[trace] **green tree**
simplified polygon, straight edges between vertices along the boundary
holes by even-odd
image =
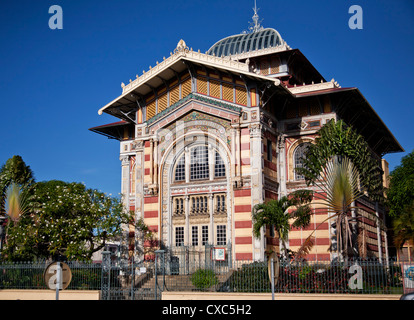
[[[410,241],[414,244],[414,200],[410,205],[406,206],[401,214],[393,218],[393,222],[394,240],[396,246],[399,250],[403,246],[406,241]]]
[[[52,180],[53,181],[35,183],[33,199],[30,203],[29,210],[21,218],[18,224],[8,226],[8,238],[3,254],[10,260],[26,260],[36,258],[55,258],[62,255],[69,259],[90,259],[93,253],[103,248],[108,241],[120,235],[122,231],[122,224],[130,223],[130,215],[124,210],[120,199],[108,196],[96,190],[86,188],[82,183],[67,183],[62,181]]]
[[[259,239],[262,226],[268,226],[274,228],[282,242],[286,257],[288,256],[286,242],[290,228],[293,227],[299,228],[308,226],[310,222],[310,218],[312,213],[310,203],[313,197],[312,191],[306,190],[300,190],[276,200],[270,200],[264,203],[255,205],[252,210],[253,230],[253,235]]]
[[[405,156],[401,160],[401,164],[392,171],[390,175],[390,181],[388,190],[386,190],[387,202],[389,209],[389,215],[392,217],[396,217],[405,211],[405,207],[412,205],[414,198],[414,149],[411,153]]]
[[[414,241],[414,150],[411,153],[402,158],[400,166],[398,166],[391,172],[389,188],[386,192],[387,205],[389,209],[389,214],[392,220],[393,228],[395,237],[394,240],[398,249],[407,241]]]
[[[364,138],[342,120],[329,120],[319,131],[314,144],[310,144],[305,153],[303,160],[303,167],[295,170],[300,174],[304,175],[307,185],[319,186],[327,195],[318,197],[334,215],[327,219],[336,218],[336,225],[338,252],[347,257],[350,252],[356,253],[354,237],[357,229],[351,229],[349,218],[353,202],[365,192],[371,200],[382,202],[384,198],[382,171],[379,159],[373,154]],[[299,251],[305,255],[314,244],[310,236]]]
[[[346,157],[353,163],[359,174],[359,182],[362,188],[365,189],[371,199],[377,201],[382,201],[384,192],[383,187],[382,170],[379,161],[371,151],[363,136],[359,134],[350,126],[348,126],[343,120],[336,121],[332,119],[323,126],[319,131],[314,143],[309,145],[304,157],[302,168],[295,168],[298,173],[304,175],[306,182],[308,186],[314,184],[318,179],[321,172],[329,161],[335,156],[342,156]]]

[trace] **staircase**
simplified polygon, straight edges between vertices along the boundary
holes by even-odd
[[[165,275],[165,279],[163,275],[158,275],[157,279],[158,285],[159,290],[166,291],[201,291],[193,285],[191,281],[191,275]],[[234,271],[232,270],[223,274],[217,275],[218,280],[218,284],[210,288],[206,291],[216,291],[223,286],[231,276]],[[140,288],[144,291],[154,290],[155,286],[155,276],[153,276],[144,283]]]

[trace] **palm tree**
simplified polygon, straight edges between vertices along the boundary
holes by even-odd
[[[319,226],[328,220],[335,219],[337,243],[338,248],[337,252],[343,256],[347,257],[350,249],[354,249],[354,244],[352,238],[352,233],[350,225],[351,215],[351,211],[354,207],[354,202],[364,194],[360,186],[359,172],[350,159],[343,156],[334,156],[329,160],[317,179],[314,183],[322,192],[316,192],[315,197],[319,202],[328,208],[333,214],[319,224],[317,228],[312,232],[302,245],[297,254],[301,256],[308,254],[313,245],[313,235]]]
[[[253,230],[254,237],[260,238],[262,226],[269,226],[275,229],[282,243],[285,253],[286,258],[288,254],[286,243],[289,231],[291,226],[299,228],[309,225],[312,212],[310,207],[310,203],[312,200],[312,191],[306,190],[299,190],[287,196],[285,196],[277,200],[270,200],[264,203],[255,205],[252,210]],[[292,225],[290,223],[290,219],[294,219]]]
[[[5,164],[0,169],[0,226],[1,230],[0,239],[0,248],[3,249],[3,242],[7,237],[7,228],[10,223],[16,223],[23,214],[28,210],[29,194],[34,183],[34,178],[32,170],[24,162],[21,156],[16,155],[7,160]],[[8,224],[6,228],[6,232],[4,232],[4,227],[3,223],[8,219]]]
[[[6,198],[8,194],[13,195],[15,197],[22,194],[22,192],[28,189],[32,186],[34,182],[34,178],[33,173],[29,166],[27,166],[23,160],[20,155],[16,155],[11,158],[7,160],[5,164],[1,167],[0,172],[0,216],[4,216],[6,213]]]
[[[382,201],[384,192],[383,188],[382,171],[380,162],[373,153],[362,135],[358,134],[353,128],[341,120],[336,121],[332,119],[323,126],[318,132],[319,137],[315,139],[315,143],[309,145],[303,159],[303,167],[294,169],[300,174],[304,176],[308,186],[314,184],[318,179],[320,173],[334,156],[343,156],[348,158],[359,173],[359,182],[372,200],[377,201]]]
[[[364,194],[372,200],[381,203],[384,195],[381,165],[377,157],[373,153],[362,135],[358,134],[354,129],[341,120],[329,120],[319,131],[314,143],[309,145],[303,159],[303,167],[295,170],[305,177],[307,185],[318,186],[332,197],[327,201],[323,201],[327,207],[333,214],[332,218],[336,218],[338,253],[348,254],[348,245],[352,244],[350,248],[354,250],[352,240],[357,232],[356,228],[351,228],[349,214],[353,208],[352,203]],[[308,252],[313,243],[311,238],[308,238],[303,245],[300,253]],[[348,169],[337,164],[351,162]],[[358,188],[354,185],[357,180]],[[317,196],[322,200],[323,196]],[[357,194],[355,190],[360,190]],[[375,216],[375,220],[379,221]]]
[[[20,217],[28,210],[28,193],[20,186],[16,182],[12,182],[9,186],[6,191],[5,203],[6,211],[7,216],[14,222],[17,222]]]

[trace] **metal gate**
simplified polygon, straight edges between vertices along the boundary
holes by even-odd
[[[142,261],[138,262],[130,261],[124,263],[120,261],[111,261],[111,253],[105,250],[102,254],[102,267],[101,290],[101,300],[161,300],[161,290],[157,290],[157,275],[156,264],[153,262]]]

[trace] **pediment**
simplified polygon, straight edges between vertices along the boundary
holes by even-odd
[[[207,112],[195,109],[191,109],[175,119],[165,127],[159,129],[157,132],[161,156],[163,156],[164,152],[171,144],[175,144],[179,137],[184,137],[188,138],[192,141],[201,135],[210,139],[220,139],[230,150],[231,142],[231,132],[232,128],[231,123],[231,119],[224,119],[216,115],[205,113]]]
[[[163,128],[167,128],[180,119],[189,120],[188,115],[193,113],[191,111],[197,111],[197,114],[203,114],[211,120],[220,123],[228,123],[228,125],[240,122],[239,121],[242,109],[234,105],[217,100],[215,100],[192,93],[174,105],[166,109],[149,120],[147,122],[151,132],[156,132]]]

